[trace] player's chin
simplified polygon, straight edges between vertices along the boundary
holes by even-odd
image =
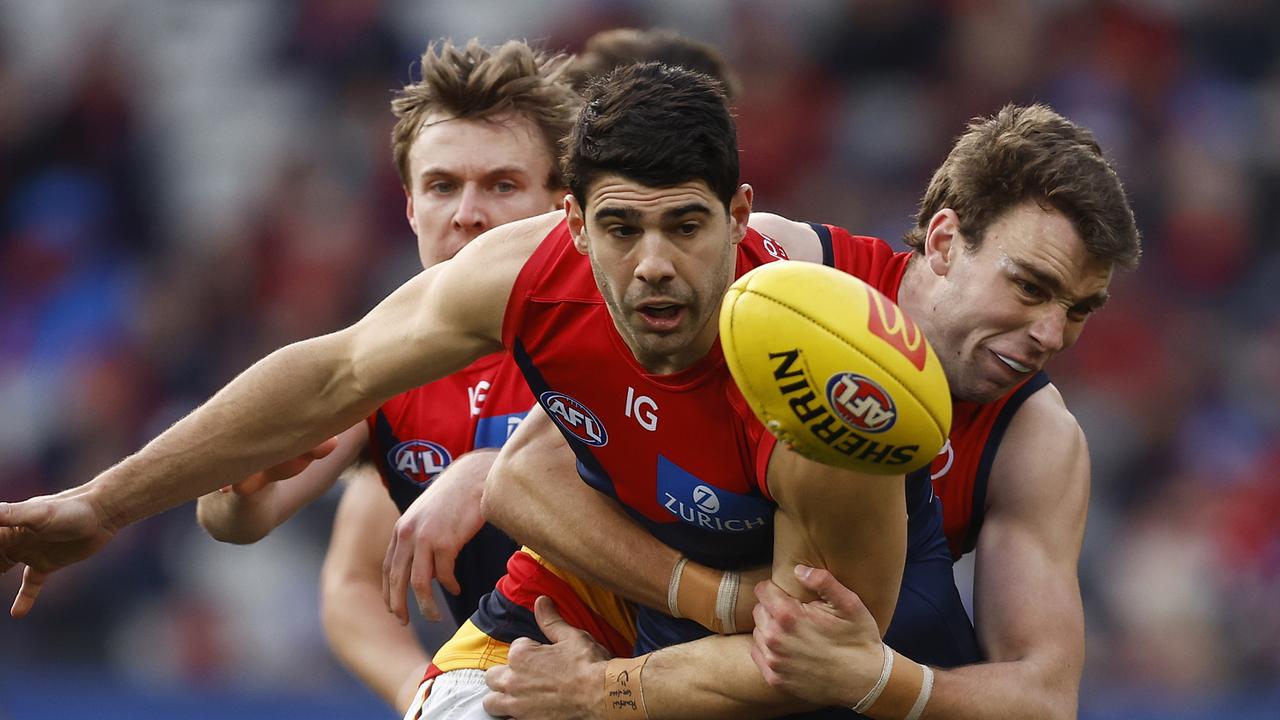
[[[982,404],[993,402],[1012,390],[1014,383],[1006,383],[987,378],[980,378],[961,383],[953,383],[952,388],[952,396],[954,400],[971,403]]]

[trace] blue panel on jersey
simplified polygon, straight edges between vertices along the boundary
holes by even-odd
[[[774,506],[762,497],[735,493],[719,488],[714,488],[659,454],[657,473],[657,502],[675,516],[687,524],[715,532],[736,533],[764,528],[772,523]]]
[[[498,448],[502,446],[515,430],[521,420],[528,414],[525,412],[478,418],[474,442],[474,448]]]

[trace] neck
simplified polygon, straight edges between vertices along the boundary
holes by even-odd
[[[922,255],[913,253],[908,262],[898,293],[897,302],[900,308],[923,328],[922,320],[927,318],[929,310],[927,292],[926,275],[929,270]]]

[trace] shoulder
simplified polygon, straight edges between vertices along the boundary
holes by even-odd
[[[823,253],[820,241],[810,224],[791,220],[773,213],[751,213],[749,227],[763,234],[782,245],[790,259],[811,262],[822,262]]]
[[[508,223],[488,230],[466,246],[453,260],[458,261],[513,264],[522,265],[539,245],[564,219],[564,211],[556,210],[544,214]]]
[[[1069,410],[1057,388],[1051,382],[1027,398],[1011,420],[997,452],[990,477],[987,503],[989,507],[1030,503],[1064,501],[1071,497],[1088,496],[1089,464],[1087,441],[1079,423]]]
[[[562,210],[544,214],[495,227],[482,234],[461,250],[454,258],[438,265],[442,290],[451,295],[479,300],[500,301],[499,305],[505,306],[506,297],[521,270],[540,244],[561,222],[564,216]]]

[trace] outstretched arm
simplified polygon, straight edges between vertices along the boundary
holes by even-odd
[[[431,268],[405,284],[351,328],[281,348],[250,368],[199,408],[131,456],[84,485],[59,494],[13,504],[0,503],[0,573],[21,563],[34,573],[20,595],[31,601],[47,573],[95,553],[120,527],[239,480],[256,471],[298,455],[364,418],[385,398],[453,372],[474,359],[499,348],[505,304],[515,278],[532,249],[558,219],[549,215],[492,229],[449,261]]]
[[[368,440],[367,425],[362,422],[323,444],[303,458],[257,473],[245,480],[200,497],[196,509],[197,521],[210,536],[219,541],[237,544],[250,544],[260,540],[306,505],[323,495],[357,456]],[[291,472],[291,466],[304,459],[312,461],[299,472]]]

